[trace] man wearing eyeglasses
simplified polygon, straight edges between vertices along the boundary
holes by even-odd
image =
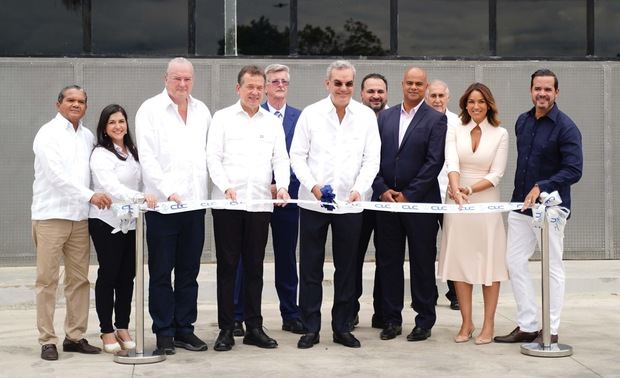
[[[335,269],[334,278],[334,302],[332,308],[332,318],[333,342],[357,349],[361,344],[350,331],[349,324],[355,299],[355,273],[356,257],[362,222],[362,208],[346,207],[344,203],[362,201],[379,169],[380,143],[376,117],[371,109],[352,99],[355,69],[350,62],[339,60],[329,64],[325,84],[330,96],[305,108],[298,121],[290,152],[292,167],[301,184],[298,197],[303,200],[320,201],[324,204],[300,204],[300,306],[307,333],[299,339],[298,348],[304,349],[312,347],[319,342],[319,334],[321,323],[322,281],[327,233],[330,226],[332,230],[332,252]],[[326,204],[335,200],[335,204]]]
[[[295,204],[289,204],[284,207],[275,207],[271,219],[271,226],[275,265],[275,284],[280,303],[283,330],[298,334],[306,333],[301,318],[301,314],[297,301],[298,279],[296,261],[296,254],[299,220],[299,207]],[[289,152],[295,129],[301,111],[287,104],[287,97],[290,79],[289,67],[281,64],[273,64],[265,67],[267,101],[260,106],[276,116],[280,121],[284,130],[287,152]],[[240,263],[235,284],[235,313],[234,336],[244,336],[244,331],[242,323],[243,315],[243,302],[242,298],[243,284],[243,275]],[[299,181],[291,170],[290,181],[288,192],[292,199],[298,199]],[[276,192],[275,181],[271,186],[272,198],[276,199]]]
[[[446,115],[436,111],[423,101],[428,84],[426,71],[412,66],[405,73],[402,83],[403,101],[400,106],[394,106],[380,113],[378,121],[382,144],[380,170],[373,184],[373,200],[388,202],[407,202],[442,203],[437,177],[444,163],[444,152],[447,121]],[[420,341],[429,338],[436,319],[435,304],[437,293],[435,278],[436,240],[439,224],[439,214],[376,212],[377,249],[377,263],[383,294],[383,312],[384,328],[380,335],[381,340],[391,340],[402,333],[402,322],[405,243],[408,242],[411,292],[413,308],[417,314],[414,329],[407,337],[407,341]]]

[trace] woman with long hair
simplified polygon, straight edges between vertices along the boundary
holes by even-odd
[[[121,227],[121,222],[113,213],[112,209],[100,209],[91,205],[89,216],[89,231],[96,250],[99,266],[95,289],[96,308],[99,319],[104,352],[115,353],[123,349],[131,349],[136,348],[128,330],[135,272],[135,222],[127,227]],[[90,164],[94,191],[109,193],[115,203],[127,203],[143,196],[149,207],[154,207],[156,203],[156,196],[141,193],[141,172],[137,150],[130,134],[126,111],[119,105],[113,104],[107,106],[102,110],[97,127],[97,144],[91,155]],[[113,311],[115,315],[114,326],[112,320]],[[122,228],[122,232],[111,233]]]
[[[473,285],[481,284],[484,302],[484,319],[481,331],[475,339],[476,344],[489,344],[493,338],[495,313],[499,296],[500,282],[509,278],[505,262],[506,236],[502,215],[498,213],[474,214],[457,214],[444,214],[444,224],[439,261],[439,276],[445,281],[450,279],[454,282],[463,322],[458,333],[453,340],[458,343],[469,341],[472,337],[475,328],[472,316],[472,297]],[[504,128],[499,126],[496,103],[489,88],[482,83],[474,83],[468,87],[459,102],[461,109],[460,117],[462,122],[460,126],[448,129],[445,151],[449,182],[449,198],[447,202],[462,205],[469,203],[498,202],[500,197],[498,185],[504,173],[508,151],[508,133]]]

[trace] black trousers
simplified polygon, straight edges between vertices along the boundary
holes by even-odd
[[[372,210],[365,210],[361,213],[363,218],[360,236],[360,240],[358,249],[355,284],[356,298],[354,303],[353,316],[354,318],[359,312],[360,308],[360,304],[359,300],[363,293],[363,275],[362,275],[365,256],[368,248],[372,233],[375,228],[376,218],[376,212]],[[375,269],[373,291],[373,316],[378,320],[382,320],[382,295],[380,278],[377,269]],[[372,240],[376,250],[377,246],[376,231]]]
[[[146,216],[149,265],[149,311],[153,321],[152,329],[155,334],[162,336],[170,336],[183,335],[193,333],[194,329],[193,323],[197,320],[197,303],[198,287],[197,278],[200,268],[200,260],[204,243],[205,219],[205,209],[164,215],[156,212],[147,212]],[[170,279],[174,269],[174,288]]]
[[[324,276],[323,268],[325,257],[325,245],[329,225],[332,231],[333,261],[335,269],[334,278],[334,301],[332,307],[332,329],[336,332],[346,332],[350,329],[348,324],[352,316],[355,297],[355,280],[356,258],[362,221],[362,213],[344,214],[332,214],[300,209],[300,306],[304,323],[310,333],[319,333],[321,326],[322,283]]]
[[[110,333],[114,331],[112,320],[113,312],[115,317],[114,326],[118,329],[128,329],[130,317],[135,271],[135,231],[129,231],[126,235],[121,232],[112,235],[113,228],[100,219],[89,218],[89,230],[96,252],[99,265],[95,289],[95,297],[96,309],[100,324],[101,333]]]
[[[262,327],[261,305],[263,284],[263,263],[268,235],[269,223],[271,216],[271,212],[253,212],[233,210],[212,210],[217,264],[217,282],[218,324],[220,329],[232,329],[234,321],[234,293],[236,273],[241,258],[244,280],[242,292],[244,307],[243,311],[246,327],[250,329]]]
[[[410,281],[412,300],[412,307],[417,314],[415,320],[416,326],[428,329],[432,328],[436,320],[435,304],[437,297],[437,289],[435,277],[436,241],[439,224],[439,220],[437,214],[420,214],[377,212],[377,221],[376,226],[378,247],[377,256],[377,261],[383,294],[383,319],[385,323],[402,325],[402,315],[404,291],[404,276],[403,267],[406,241],[409,249]]]

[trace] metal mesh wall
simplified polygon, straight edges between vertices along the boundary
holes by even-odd
[[[402,97],[400,85],[405,68],[413,64],[428,70],[429,79],[443,79],[450,87],[452,99],[448,108],[458,113],[458,99],[470,82],[481,81],[488,85],[496,97],[503,126],[507,128],[511,136],[509,162],[501,186],[502,200],[510,200],[515,164],[514,123],[518,115],[532,107],[529,95],[529,75],[536,69],[544,66],[556,71],[560,81],[559,106],[577,123],[583,135],[585,161],[582,181],[574,187],[573,215],[566,230],[565,258],[620,258],[618,228],[620,213],[620,199],[614,196],[612,190],[620,185],[620,176],[613,173],[613,167],[620,163],[620,132],[615,121],[620,118],[620,110],[614,106],[620,99],[620,62],[545,62],[399,61],[360,60],[353,62],[357,68],[355,98],[359,99],[360,79],[369,72],[383,73],[389,81],[389,105],[398,104]],[[39,127],[54,116],[56,95],[64,85],[76,83],[84,86],[90,96],[85,124],[94,131],[100,110],[107,104],[118,102],[128,110],[132,130],[136,110],[143,101],[163,90],[163,79],[167,59],[24,59],[0,58],[0,73],[4,85],[0,91],[0,110],[4,116],[0,118],[0,152],[3,163],[0,167],[3,213],[0,219],[0,265],[32,264],[35,260],[31,236],[30,218],[33,172],[32,140]],[[206,103],[212,113],[237,101],[235,86],[238,71],[245,64],[256,64],[263,67],[276,61],[262,59],[195,59],[194,96]],[[332,60],[284,60],[277,61],[290,65],[291,71],[289,104],[301,108],[326,96],[324,81],[326,67]],[[215,261],[211,216],[207,215],[204,261]],[[273,258],[269,241],[267,259]],[[371,242],[369,257],[374,252]]]

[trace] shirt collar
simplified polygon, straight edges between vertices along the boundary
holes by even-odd
[[[64,128],[67,130],[75,131],[79,131],[83,126],[81,119],[76,130],[73,128],[73,124],[68,120],[60,113],[58,112],[55,118],[55,119],[64,124]]]
[[[277,111],[278,111],[284,116],[286,109],[286,104],[283,105],[281,109],[277,109],[267,102],[267,105],[270,113],[274,113]]]
[[[168,93],[165,87],[162,93],[162,100],[165,106],[169,106],[171,105],[174,107],[178,106],[173,101],[168,94]],[[195,105],[195,100],[190,94],[188,97],[188,108],[196,106]]]
[[[552,106],[551,110],[544,116],[540,118],[548,117],[552,122],[557,123],[557,119],[559,114],[559,109],[557,103],[554,103],[553,108]],[[534,119],[536,112],[535,114],[536,109],[535,106],[530,109],[529,113]]]
[[[421,100],[415,107],[410,110],[410,112],[406,112],[405,108],[404,107],[404,103],[401,103],[401,114],[403,114],[403,113],[409,116],[415,115],[415,114],[423,104],[424,100]]]
[[[326,108],[327,113],[336,112],[336,109],[332,101],[331,96],[330,94],[326,99],[326,105],[325,110]],[[355,101],[352,97],[349,102],[345,108],[345,113],[349,113],[349,112],[353,114],[355,113],[353,103],[354,105]]]
[[[242,107],[239,99],[233,106],[235,114],[240,114],[240,113],[244,114],[249,117],[249,115]],[[257,113],[255,115],[263,116],[267,113],[269,113],[269,111],[265,109],[261,106],[259,105]]]

